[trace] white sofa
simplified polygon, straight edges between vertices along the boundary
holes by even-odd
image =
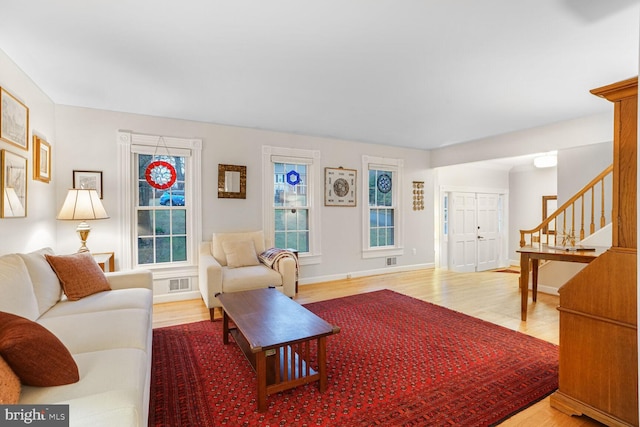
[[[11,254],[0,257],[0,311],[12,313],[34,321],[52,332],[68,349],[77,365],[80,379],[72,384],[48,387],[22,386],[18,404],[68,404],[70,427],[129,426],[146,427],[148,423],[152,344],[152,274],[148,271],[106,273],[111,290],[93,294],[72,302],[64,296],[58,277],[43,255],[54,253],[47,248],[27,254]]]
[[[295,290],[297,270],[296,260],[291,257],[280,258],[273,269],[259,262],[258,255],[265,251],[265,239],[262,231],[250,231],[252,232],[213,233],[211,242],[201,242],[199,254],[199,286],[201,294],[206,306],[210,311],[210,317],[213,322],[214,309],[221,306],[217,296],[224,293],[263,288],[274,287],[290,297],[295,297]],[[248,262],[241,260],[235,264],[229,262],[230,250],[239,249],[230,247],[233,243],[250,242],[254,254],[250,261],[255,258],[257,262]],[[247,258],[243,255],[238,258]],[[246,266],[241,264],[251,264]]]

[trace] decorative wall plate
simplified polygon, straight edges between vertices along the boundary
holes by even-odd
[[[157,189],[166,189],[171,187],[175,183],[177,176],[175,168],[169,163],[165,161],[157,160],[151,162],[145,170],[145,179],[151,186]]]
[[[325,168],[325,206],[347,206],[351,207],[356,206],[357,182],[357,171],[352,169],[336,168]]]
[[[380,175],[379,176],[377,180],[377,186],[379,191],[383,193],[387,193],[391,190],[392,186],[392,181],[391,176],[385,173]]]

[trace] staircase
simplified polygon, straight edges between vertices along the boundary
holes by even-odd
[[[520,230],[520,247],[529,246],[536,244],[545,244],[551,246],[574,246],[607,225],[611,220],[611,210],[607,218],[606,206],[611,206],[612,200],[612,184],[613,163],[604,170],[583,188],[533,229],[527,230]]]

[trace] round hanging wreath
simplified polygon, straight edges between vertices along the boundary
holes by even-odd
[[[158,160],[156,161],[152,161],[147,167],[145,171],[145,179],[151,186],[157,189],[166,189],[171,187],[176,181],[177,177],[175,168],[169,163],[165,161]]]

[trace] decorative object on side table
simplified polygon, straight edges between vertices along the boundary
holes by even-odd
[[[48,183],[50,182],[51,176],[51,145],[43,139],[35,135],[33,137],[33,179]]]
[[[246,166],[219,164],[218,167],[218,198],[227,198],[246,199]]]
[[[26,158],[6,150],[2,150],[2,172],[0,178],[2,193],[2,208],[0,212],[2,218],[19,217],[26,217],[27,213],[27,181],[26,177],[27,171],[27,160]]]
[[[100,199],[103,199],[103,194],[102,171],[96,171],[74,170],[73,173],[73,189],[95,189]]]
[[[325,170],[325,206],[338,206],[355,207],[357,202],[357,171],[353,169],[346,169],[341,167],[337,168],[327,168]]]
[[[413,210],[416,211],[420,210],[424,210],[424,181],[413,181]]]
[[[26,105],[21,102],[3,88],[0,88],[0,139],[15,145],[25,150],[28,150],[28,146],[29,110]]]
[[[77,252],[87,252],[89,250],[86,244],[90,231],[90,227],[86,220],[106,219],[109,218],[101,202],[97,192],[93,189],[70,189],[57,217],[60,220],[78,220],[82,221],[78,226],[76,230],[80,236],[81,246]]]

